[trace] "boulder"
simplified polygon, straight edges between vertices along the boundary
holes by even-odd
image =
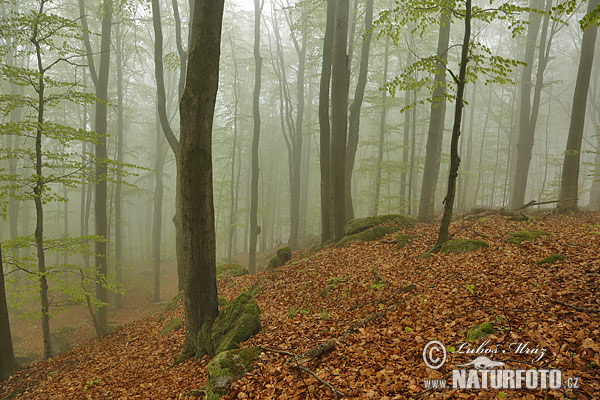
[[[383,236],[393,233],[399,230],[401,228],[397,226],[389,226],[379,225],[357,233],[345,236],[339,241],[335,245],[335,247],[341,247],[351,242],[362,241],[369,241],[376,240]]]
[[[220,264],[216,266],[216,274],[217,280],[228,277],[239,277],[248,274],[248,270],[243,266],[239,264],[235,263],[223,263],[225,264]]]
[[[537,230],[523,230],[510,234],[505,240],[506,243],[514,244],[518,245],[524,241],[532,241],[538,238],[547,234],[545,231]]]
[[[458,239],[453,239],[446,242],[441,246],[440,251],[442,253],[455,253],[466,252],[485,248],[489,247],[487,243],[483,241],[477,240],[471,240],[456,238]]]
[[[347,223],[344,230],[344,236],[354,235],[355,234],[376,226],[384,224],[397,225],[403,227],[410,227],[417,221],[412,217],[406,216],[399,214],[389,214],[385,215],[355,219],[353,219]]]
[[[288,245],[277,250],[277,253],[271,258],[267,267],[267,270],[271,270],[279,267],[284,265],[288,261],[291,259],[291,249]]]
[[[256,347],[235,349],[219,353],[207,366],[208,380],[205,388],[206,396],[206,400],[217,400],[226,393],[228,388],[231,383],[241,378],[245,372],[252,370],[255,362],[261,353],[261,349]]]

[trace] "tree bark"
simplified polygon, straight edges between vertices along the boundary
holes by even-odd
[[[465,16],[464,19],[465,28],[462,47],[459,74],[457,80],[457,92],[453,127],[451,143],[450,166],[447,193],[444,202],[444,212],[442,217],[438,239],[436,246],[440,246],[444,243],[449,240],[449,227],[452,217],[456,188],[456,183],[460,161],[458,150],[458,142],[460,135],[460,131],[462,112],[464,105],[464,94],[466,82],[466,72],[468,60],[471,30],[471,0],[466,0]]]
[[[517,144],[517,149],[515,175],[513,182],[513,187],[510,204],[510,208],[515,209],[523,205],[527,186],[527,181],[534,140],[535,124],[531,111],[531,98],[533,61],[536,48],[536,42],[540,26],[541,16],[538,12],[530,11],[529,16],[529,24],[527,34],[525,56],[525,66],[523,66],[520,89],[519,138]],[[530,7],[534,8],[538,8],[539,0],[530,0]],[[540,42],[540,54],[542,54],[545,43]],[[543,75],[543,65],[539,64],[538,69]],[[538,86],[536,82],[536,91],[538,90]],[[541,85],[539,89],[541,93]]]
[[[418,217],[419,221],[426,222],[432,222],[435,212],[435,194],[440,167],[444,125],[446,110],[446,73],[447,55],[449,43],[451,22],[450,12],[442,10],[440,18],[440,25],[437,52],[438,65],[435,77],[427,139],[425,160],[419,205]]]
[[[17,367],[13,350],[6,296],[4,276],[4,270],[2,260],[2,253],[0,247],[0,381],[5,380],[14,373]]]
[[[321,194],[320,198],[321,214],[321,242],[325,244],[333,239],[331,220],[330,185],[331,159],[331,131],[329,107],[330,107],[330,88],[332,69],[332,61],[334,30],[335,12],[335,0],[327,0],[327,19],[324,37],[323,54],[320,85],[319,102],[320,149],[320,184]]]
[[[367,0],[365,12],[365,36],[362,41],[360,65],[358,79],[354,99],[350,106],[349,115],[348,140],[347,145],[345,175],[345,181],[346,219],[350,220],[354,218],[354,213],[352,195],[352,177],[356,153],[359,141],[360,121],[361,108],[363,102],[368,73],[370,45],[372,36],[370,32],[373,19],[373,0]],[[386,57],[385,67],[385,71],[384,86],[387,82],[387,58]],[[386,56],[388,55],[389,38],[386,36]],[[383,101],[385,104],[385,90],[382,95]]]
[[[199,336],[205,339],[218,313],[216,278],[216,251],[212,172],[212,133],[214,110],[218,86],[221,35],[224,0],[196,0],[192,20],[186,86],[180,104],[181,127],[179,167],[179,178],[181,191],[180,212],[182,228],[183,250],[183,268],[185,272],[185,343],[181,356],[186,359],[197,352]]]
[[[331,156],[331,185],[333,237],[336,241],[342,238],[346,221],[345,210],[345,169],[348,116],[348,92],[349,76],[347,50],[349,5],[347,0],[336,0],[332,64],[332,95]]]
[[[258,192],[259,170],[259,148],[261,121],[260,110],[260,95],[262,75],[262,58],[260,54],[260,29],[262,9],[264,4],[264,0],[255,0],[254,50],[255,72],[255,77],[253,95],[253,128],[251,158],[250,206],[250,227],[249,250],[249,262],[248,269],[251,274],[257,273],[256,260],[256,250],[258,230]]]
[[[117,153],[116,160],[118,164],[117,169],[122,170],[121,165],[124,159],[124,102],[123,79],[123,54],[121,30],[121,25],[117,24],[115,28],[117,83],[117,95],[118,99],[117,110]],[[121,178],[117,176],[117,181],[115,185],[115,264],[116,281],[118,285],[122,285],[122,251],[123,247],[122,230],[122,185]],[[123,308],[123,295],[118,291],[115,295],[115,304],[116,308]]]
[[[382,167],[385,139],[387,112],[387,93],[385,89],[381,96],[382,106],[380,117],[379,128],[378,154],[375,174],[374,187],[374,195],[370,215],[375,216],[378,214],[381,183]],[[387,84],[388,74],[389,48],[389,37],[386,37],[384,56],[383,87]],[[405,111],[405,116],[408,115],[408,110]],[[406,173],[402,173],[405,180]],[[356,144],[358,144],[358,136],[356,139]],[[352,115],[352,106],[351,108],[351,117]],[[405,124],[405,133],[407,128]],[[353,151],[357,151],[355,147]],[[405,160],[403,157],[403,163]]]
[[[161,245],[162,223],[162,215],[164,187],[163,180],[165,157],[163,146],[164,137],[161,131],[160,122],[156,120],[155,153],[155,163],[154,167],[155,173],[155,188],[153,200],[152,247],[152,256],[154,281],[153,302],[160,302],[160,281],[161,259]]]
[[[583,33],[580,58],[576,83],[574,92],[570,125],[563,165],[560,190],[559,202],[557,207],[560,212],[571,212],[577,210],[578,186],[581,152],[588,92],[594,56],[594,50],[598,27],[597,25],[590,25]],[[600,2],[599,0],[589,0],[588,5],[587,13],[591,12],[597,7]]]

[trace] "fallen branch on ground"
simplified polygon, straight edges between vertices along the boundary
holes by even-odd
[[[574,305],[565,302],[559,301],[561,300],[550,299],[551,302],[557,304],[574,309],[577,311],[587,313],[600,314],[600,310],[588,308],[586,308]]]

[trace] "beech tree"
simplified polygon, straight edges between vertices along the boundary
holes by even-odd
[[[16,363],[13,350],[9,319],[4,276],[4,271],[2,257],[2,250],[0,245],[0,382],[6,379],[14,373],[16,369]]]

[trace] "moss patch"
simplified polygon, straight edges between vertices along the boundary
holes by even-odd
[[[519,244],[524,241],[532,241],[538,238],[547,234],[545,231],[537,230],[525,230],[510,234],[505,240],[506,243],[515,244]]]
[[[219,314],[212,326],[210,333],[203,329],[198,336],[198,346],[196,354],[199,357],[205,354],[213,356],[221,352],[237,348],[236,345],[248,339],[258,332],[261,327],[258,306],[254,297],[255,293],[247,291],[229,302]]]
[[[360,241],[370,241],[378,239],[383,236],[396,232],[400,228],[397,226],[375,226],[364,231],[344,237],[336,243],[335,247],[341,247],[351,242]]]
[[[408,236],[400,233],[396,235],[396,244],[398,249],[401,249],[406,246],[409,242],[411,238]]]
[[[544,258],[540,260],[535,264],[539,265],[556,263],[554,262],[565,260],[566,256],[562,254],[555,254],[548,257]]]
[[[466,338],[467,342],[472,342],[489,335],[494,333],[494,327],[492,323],[488,322],[485,322],[474,326],[466,332]]]
[[[254,364],[261,352],[260,348],[256,347],[237,349],[219,353],[207,366],[208,378],[207,384],[205,388],[207,400],[217,400],[226,393],[228,388],[231,383],[241,378],[245,372],[252,370],[254,368]]]
[[[427,259],[431,257],[431,252],[429,251],[422,253],[417,256],[417,259],[422,260]]]
[[[399,214],[389,214],[385,215],[362,218],[352,220],[346,224],[344,231],[344,236],[354,235],[355,234],[366,230],[381,224],[391,224],[398,225],[402,227],[409,227],[413,225],[416,220],[412,217],[406,216]]]
[[[227,305],[227,300],[224,298],[220,296],[218,298],[218,306],[223,306]]]
[[[267,270],[271,270],[279,267],[283,265],[291,259],[291,250],[289,246],[285,246],[277,250],[277,253],[271,258],[267,267]]]
[[[161,330],[160,333],[161,336],[165,336],[172,332],[179,330],[182,326],[182,317],[176,317],[165,324]]]
[[[216,268],[217,280],[227,277],[238,277],[243,276],[248,274],[248,270],[243,266],[239,264],[233,263],[227,263],[223,264],[219,264]]]
[[[486,242],[478,240],[471,240],[463,239],[457,238],[459,239],[453,239],[446,242],[442,245],[440,249],[441,253],[455,253],[466,252],[480,249],[484,248],[488,248],[488,244]]]

